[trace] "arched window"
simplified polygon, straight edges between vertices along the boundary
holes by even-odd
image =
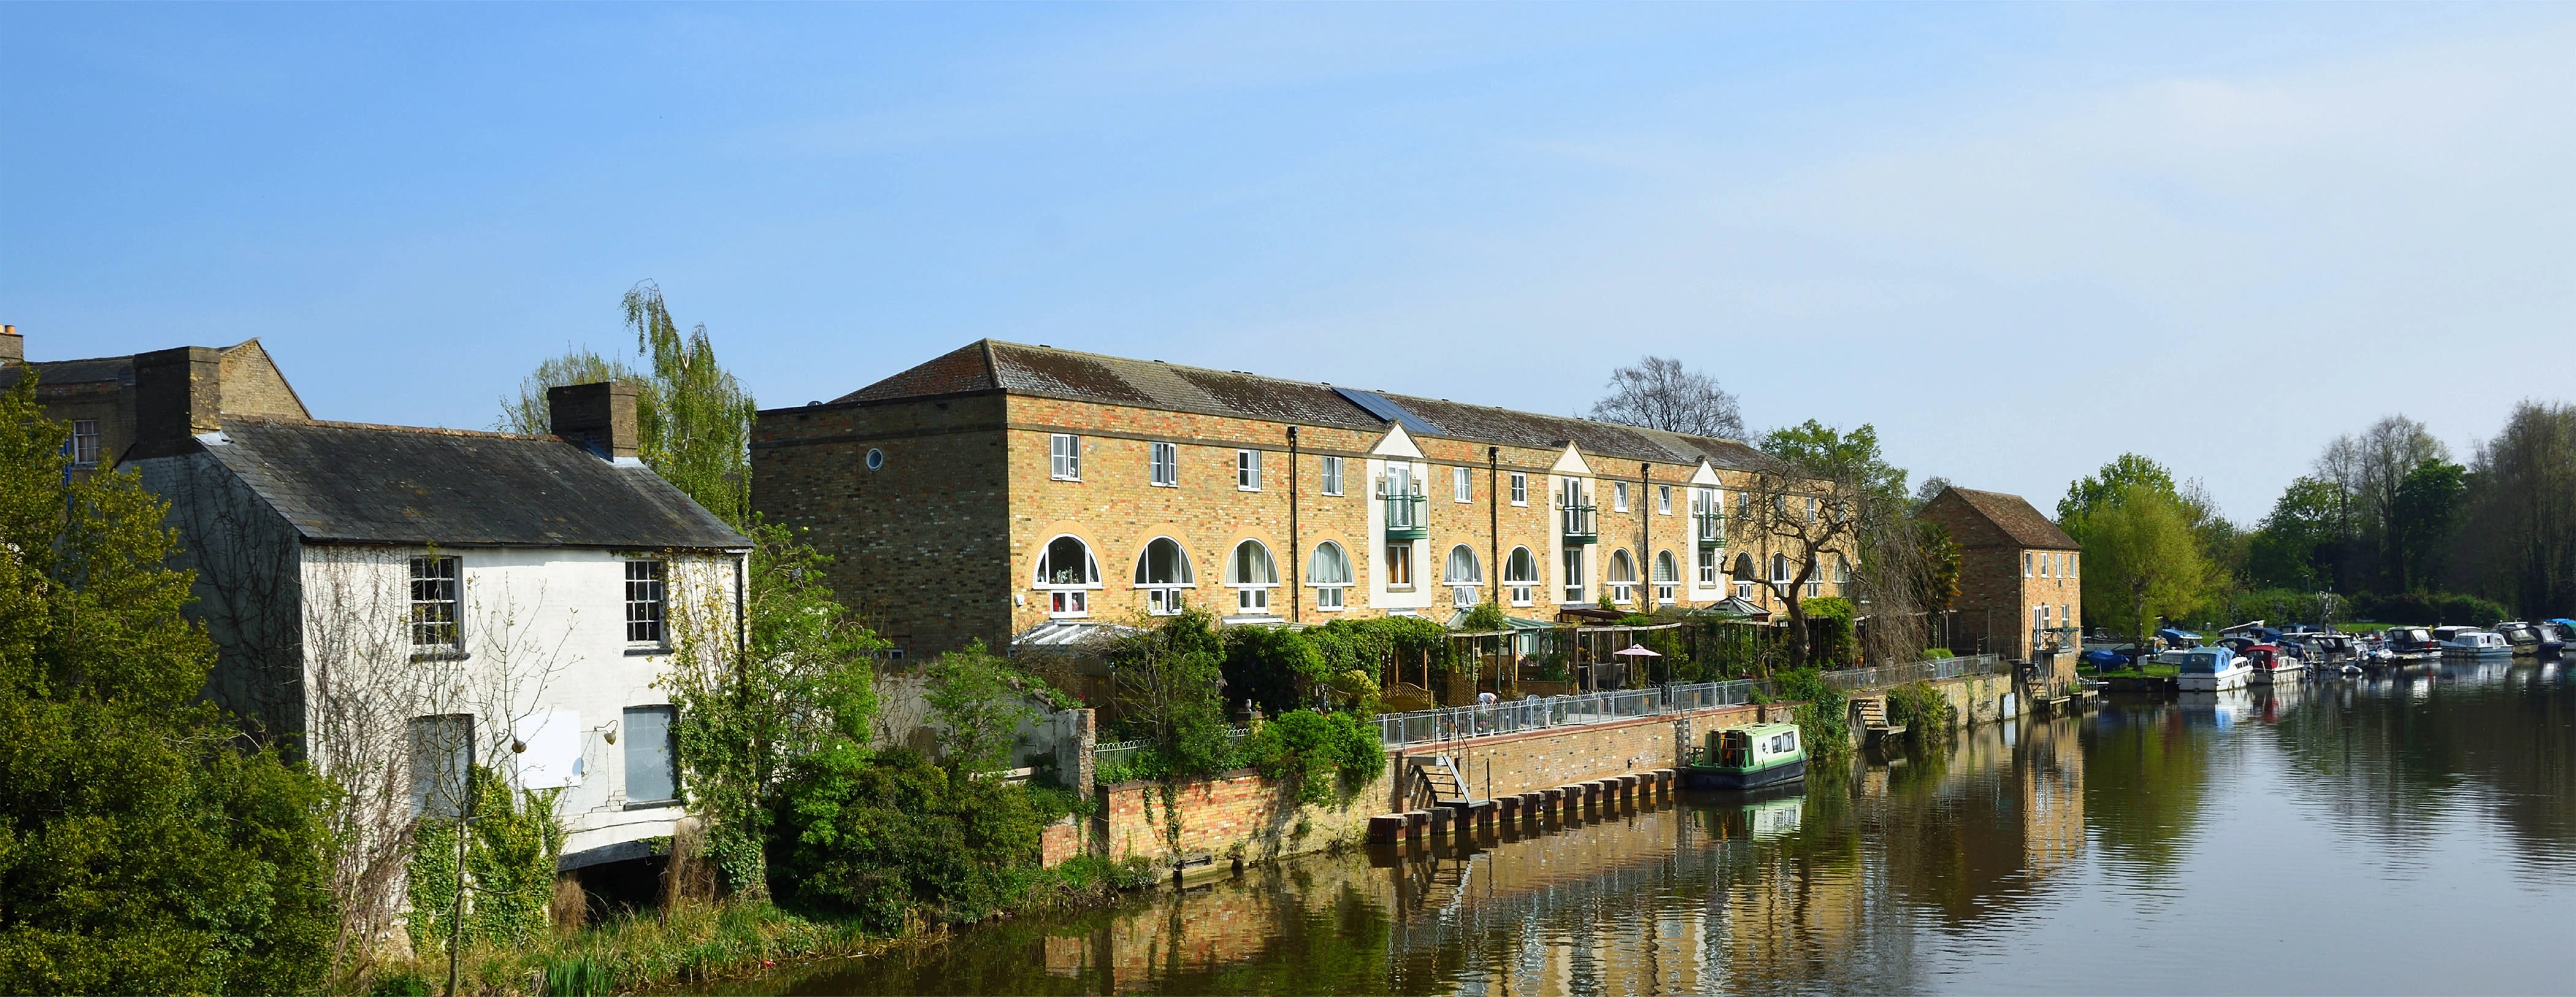
[[[1672,551],[1664,550],[1657,553],[1654,563],[1652,576],[1658,605],[1673,605],[1676,601],[1678,582],[1678,562]]]
[[[1512,604],[1516,606],[1530,606],[1534,601],[1534,592],[1539,582],[1538,571],[1534,554],[1526,547],[1515,547],[1507,558],[1503,578],[1505,584],[1509,587]]]
[[[1834,578],[1837,588],[1837,595],[1846,598],[1853,596],[1853,579],[1850,563],[1847,556],[1837,552]]]
[[[1479,594],[1483,583],[1481,565],[1472,548],[1462,543],[1453,547],[1448,556],[1443,581],[1451,587],[1454,607],[1471,608],[1480,602]]]
[[[1613,602],[1622,604],[1634,601],[1637,573],[1633,558],[1624,548],[1612,551],[1606,571],[1605,585]]]
[[[1320,610],[1340,610],[1345,608],[1346,590],[1353,584],[1354,572],[1351,562],[1343,548],[1335,542],[1325,541],[1317,546],[1308,564],[1307,582],[1315,588],[1315,605]]]
[[[1077,617],[1088,615],[1088,590],[1102,587],[1100,571],[1086,544],[1077,538],[1066,535],[1054,538],[1042,550],[1037,562],[1034,586],[1047,594],[1050,616]]]
[[[1182,589],[1195,587],[1194,573],[1187,554],[1174,539],[1159,537],[1149,542],[1138,559],[1134,575],[1134,584],[1147,593],[1147,604],[1150,615],[1173,615],[1185,608]]]
[[[1227,584],[1237,589],[1238,611],[1247,614],[1268,614],[1270,590],[1280,584],[1275,563],[1265,545],[1255,540],[1244,540],[1237,545],[1228,560]]]
[[[1751,599],[1754,595],[1756,586],[1757,570],[1748,552],[1738,552],[1729,574],[1735,579],[1735,595],[1740,598]]]

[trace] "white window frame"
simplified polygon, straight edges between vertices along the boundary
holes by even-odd
[[[1613,511],[1624,513],[1629,511],[1629,483],[1622,481],[1613,482]]]
[[[2034,570],[2034,552],[2025,550],[2023,560],[2023,577],[2028,578],[2035,577]]]
[[[2070,552],[2067,556],[2067,577],[2072,578],[2077,577],[2077,555]]]
[[[1657,606],[1676,605],[1679,585],[1679,559],[1670,549],[1657,551],[1649,575],[1655,594]],[[1670,571],[1663,570],[1669,565]]]
[[[1150,616],[1164,616],[1177,615],[1185,609],[1187,600],[1183,590],[1195,588],[1194,568],[1185,547],[1169,536],[1156,536],[1140,550],[1132,578],[1134,587],[1145,592],[1147,611]],[[1152,551],[1156,543],[1170,543],[1177,556],[1178,580],[1155,581],[1147,578]]]
[[[93,419],[72,420],[72,433],[69,442],[72,465],[77,468],[94,468],[100,463],[102,445],[98,419]]]
[[[1253,449],[1237,449],[1236,466],[1237,490],[1244,492],[1261,492],[1261,451]]]
[[[667,563],[661,560],[637,559],[624,562],[624,598],[626,643],[631,648],[668,648],[668,630]]]
[[[1704,547],[1697,550],[1696,555],[1698,559],[1696,569],[1699,586],[1703,588],[1720,587],[1722,582],[1722,574],[1720,567],[1724,561],[1724,552],[1722,548]]]
[[[1503,583],[1508,590],[1512,606],[1520,607],[1531,606],[1534,602],[1535,589],[1541,584],[1540,574],[1534,553],[1527,546],[1517,546],[1505,558]],[[1530,570],[1525,577],[1514,577],[1511,567],[1523,559],[1527,559]]]
[[[1177,443],[1154,441],[1149,444],[1149,483],[1156,487],[1177,487]]]
[[[1604,587],[1614,605],[1627,605],[1635,602],[1638,572],[1632,555],[1624,548],[1616,548],[1605,560]],[[1616,576],[1618,566],[1624,556],[1629,562],[1629,578],[1625,581],[1619,580]]]
[[[1386,544],[1384,548],[1385,564],[1383,569],[1387,582],[1386,587],[1392,591],[1411,591],[1414,587],[1415,566],[1413,562],[1413,543],[1409,541],[1396,541]]]
[[[1081,438],[1077,434],[1050,434],[1050,480],[1065,481],[1080,481]]]
[[[1469,609],[1480,603],[1483,586],[1481,559],[1477,557],[1472,547],[1466,544],[1454,544],[1444,561],[1444,584],[1451,589],[1453,606],[1462,609]],[[1461,579],[1453,569],[1462,551],[1472,572],[1470,577]]]
[[[1513,472],[1509,475],[1510,495],[1510,504],[1517,507],[1526,507],[1528,503],[1528,475],[1524,472]]]
[[[1344,494],[1344,458],[1337,456],[1322,456],[1321,484],[1322,494],[1330,496],[1340,496]]]
[[[1060,534],[1050,538],[1039,547],[1036,576],[1031,586],[1040,592],[1050,618],[1083,618],[1089,616],[1090,592],[1103,588],[1097,554],[1086,541],[1070,534]],[[1077,582],[1050,581],[1048,576],[1052,567],[1051,549],[1057,541],[1071,539],[1081,547],[1085,562],[1080,572],[1084,579]]]
[[[1562,587],[1564,605],[1580,605],[1585,603],[1586,584],[1583,547],[1569,547],[1563,553],[1563,563],[1560,567],[1565,576]]]
[[[1228,549],[1226,561],[1226,586],[1236,591],[1236,610],[1239,615],[1271,615],[1271,590],[1280,587],[1277,562],[1265,543],[1255,539],[1244,539]],[[1243,577],[1240,560],[1243,550],[1247,545],[1257,548],[1268,567],[1267,580]]]
[[[1657,485],[1657,514],[1669,517],[1673,513],[1672,492],[1672,485]]]
[[[1473,485],[1472,480],[1472,469],[1465,466],[1453,467],[1453,502],[1463,504],[1472,502]]]
[[[462,650],[462,599],[463,579],[460,558],[454,555],[421,555],[410,557],[409,637],[414,654],[451,654]]]
[[[1334,541],[1326,540],[1317,545],[1316,554],[1309,556],[1307,584],[1314,589],[1317,609],[1321,611],[1341,611],[1347,608],[1347,590],[1352,587],[1355,569],[1346,548]],[[1332,548],[1338,558],[1341,576],[1338,580],[1321,578],[1319,568],[1325,561],[1320,552],[1327,547]]]

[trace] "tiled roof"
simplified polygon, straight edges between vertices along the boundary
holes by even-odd
[[[1331,385],[988,340],[963,347],[835,400],[844,403],[996,390],[1022,395],[1359,430],[1381,430],[1389,424],[1335,391]],[[1623,458],[1693,465],[1704,457],[1721,469],[1747,469],[1760,466],[1764,456],[1743,443],[1561,416],[1552,416],[1403,395],[1383,394],[1449,438],[1532,448],[1552,448],[1571,441],[1588,457]]]
[[[2019,546],[2032,548],[2078,550],[2081,546],[2057,525],[2018,495],[1975,490],[1951,486],[1948,491],[1957,495],[1972,509],[1995,525]]]
[[[649,549],[746,549],[750,542],[642,464],[614,464],[557,438],[344,423],[227,417],[219,441],[203,445],[206,452],[246,483],[308,540],[365,543]]]

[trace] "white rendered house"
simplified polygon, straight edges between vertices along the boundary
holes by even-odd
[[[750,542],[636,460],[633,389],[603,384],[553,389],[554,437],[219,415],[213,380],[177,371],[138,371],[137,442],[121,463],[138,468],[147,487],[169,500],[187,566],[198,571],[195,609],[220,649],[207,694],[347,786],[369,787],[385,827],[456,808],[456,776],[467,763],[498,769],[521,788],[557,790],[556,809],[568,832],[562,869],[644,857],[684,817],[669,694],[656,684],[681,652],[722,653],[741,638],[740,586]]]

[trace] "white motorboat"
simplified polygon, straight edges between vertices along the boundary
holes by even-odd
[[[2225,647],[2192,648],[2178,653],[2177,689],[2183,692],[2215,692],[2219,690],[2244,688],[2252,670],[2247,660]]]
[[[2511,657],[2513,649],[2505,637],[2492,631],[2469,629],[2461,629],[2442,642],[2442,655],[2447,658]]]

